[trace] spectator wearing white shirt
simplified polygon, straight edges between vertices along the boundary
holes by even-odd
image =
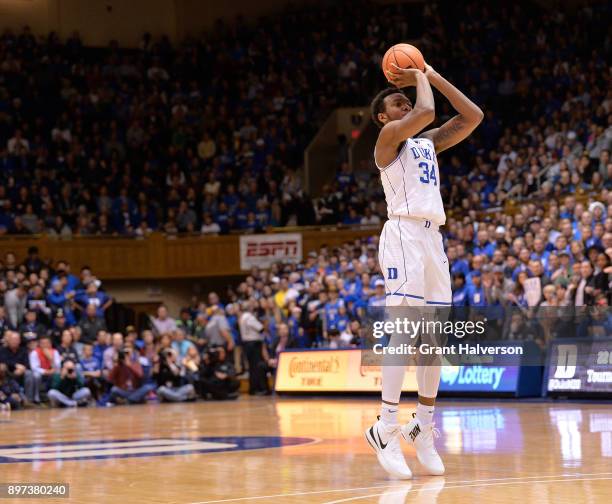
[[[36,380],[40,379],[45,386],[49,388],[53,374],[60,371],[61,367],[61,357],[58,351],[53,348],[50,337],[45,335],[40,338],[38,347],[29,353],[29,358],[30,368]],[[34,397],[34,401],[37,402],[38,397]]]
[[[103,374],[106,378],[115,365],[115,359],[117,355],[119,350],[123,347],[123,335],[120,333],[113,333],[112,338],[112,345],[104,350],[102,359],[103,369]]]
[[[234,342],[231,335],[230,325],[224,312],[223,308],[215,303],[211,308],[212,314],[205,328],[205,336],[208,341],[208,345],[213,346],[225,346],[228,352],[232,351],[234,346]],[[209,297],[218,301],[218,297],[215,293],[210,293],[215,295]]]
[[[381,221],[378,215],[373,214],[371,209],[370,207],[366,207],[364,212],[364,216],[361,218],[360,223],[362,225],[376,225],[380,224]]]
[[[158,307],[157,312],[157,317],[152,318],[152,322],[154,331],[159,335],[167,333],[173,333],[176,329],[176,323],[174,319],[168,316],[168,311],[166,306],[162,304]]]
[[[254,300],[251,299],[242,305],[243,312],[239,319],[239,327],[244,350],[246,355],[249,367],[249,394],[254,395],[264,395],[268,393],[266,370],[267,355],[264,357],[263,334],[262,335],[263,324],[254,316],[253,311],[255,304]]]
[[[9,139],[7,143],[7,149],[10,155],[20,155],[24,149],[26,153],[30,151],[29,141],[22,137],[22,133],[20,129],[16,129],[14,136]]]
[[[212,216],[208,213],[204,214],[203,222],[201,228],[201,233],[205,235],[218,235],[221,231],[219,224],[213,221]]]
[[[7,317],[12,327],[18,327],[22,321],[26,311],[27,299],[27,290],[23,284],[19,284],[16,288],[8,291],[4,296],[4,306],[6,310]]]
[[[508,162],[510,160],[513,165],[518,155],[512,148],[510,144],[505,144],[504,149],[504,153],[500,156],[498,165],[497,170],[498,174],[506,173],[509,169]]]

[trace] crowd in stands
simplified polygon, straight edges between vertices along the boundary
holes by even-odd
[[[608,65],[610,52],[609,7],[605,2],[569,13],[556,9],[553,13],[532,2],[504,2],[493,10],[476,2],[411,6],[362,1],[346,4],[334,2],[313,8],[300,8],[250,24],[240,17],[229,23],[219,22],[211,34],[172,45],[167,38],[143,36],[139,49],[85,47],[76,33],[62,41],[55,32],[37,39],[26,27],[19,34],[7,29],[0,38],[0,232],[18,234],[45,232],[57,236],[108,234],[145,236],[152,231],[220,233],[257,230],[290,224],[379,223],[386,211],[376,171],[371,164],[355,175],[347,165],[347,139],[338,148],[338,175],[315,201],[301,187],[302,152],[331,110],[339,106],[365,105],[384,84],[379,62],[390,41],[417,39],[429,62],[466,92],[487,113],[484,121],[468,141],[440,158],[444,197],[450,209],[496,209],[506,198],[545,197],[576,191],[597,191],[610,186],[610,158],[612,95]],[[449,105],[440,100],[436,109],[439,123],[451,116]],[[342,21],[347,10],[351,12],[350,22]]]
[[[76,407],[95,402],[102,406],[120,403],[139,403],[149,399],[164,401],[189,401],[198,397],[219,399],[236,398],[239,384],[233,364],[226,356],[234,349],[228,334],[222,325],[215,330],[215,314],[202,313],[193,317],[189,310],[178,320],[168,318],[165,306],[160,306],[157,317],[151,319],[151,328],[138,332],[133,325],[120,332],[112,332],[107,325],[107,311],[114,300],[105,292],[100,280],[85,266],[78,277],[72,274],[68,262],[60,261],[53,265],[39,258],[37,249],[33,246],[24,262],[17,262],[14,253],[7,253],[0,267],[0,410],[21,408],[26,404],[49,403],[54,406]]]
[[[140,333],[132,326],[113,334],[106,329],[105,312],[113,301],[87,266],[76,277],[64,260],[50,267],[33,247],[23,263],[8,252],[1,269],[0,289],[2,296],[0,319],[3,341],[0,347],[0,403],[2,408],[19,408],[25,400],[38,404],[45,396],[54,405],[75,406],[95,400],[101,405],[142,402],[153,398],[164,401],[188,401],[198,397],[222,399],[237,396],[237,375],[248,369],[250,393],[268,394],[268,376],[277,366],[279,353],[289,348],[361,348],[365,342],[368,308],[386,305],[385,281],[378,266],[377,235],[335,247],[310,252],[302,264],[273,264],[268,270],[253,269],[244,280],[220,295],[211,291],[204,302],[197,299],[172,317],[163,304]],[[577,201],[574,195],[557,202],[524,205],[519,213],[494,220],[450,219],[443,235],[453,281],[453,307],[495,308],[501,326],[493,329],[497,338],[530,339],[543,346],[553,337],[612,335],[612,314],[609,309],[612,293],[612,191],[604,190],[598,200]],[[584,334],[562,323],[569,308],[598,307]],[[550,319],[545,325],[538,319],[539,309]]]

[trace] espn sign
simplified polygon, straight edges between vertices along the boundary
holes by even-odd
[[[283,233],[285,234],[253,235],[244,235],[240,237],[240,267],[244,270],[248,270],[255,266],[260,267],[267,268],[276,262],[298,262],[302,260],[302,236],[298,233]]]

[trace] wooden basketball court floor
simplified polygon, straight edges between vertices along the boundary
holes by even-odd
[[[407,482],[389,479],[377,463],[361,433],[375,420],[379,402],[374,398],[242,398],[233,402],[202,402],[179,405],[152,404],[99,409],[29,410],[0,415],[0,483],[69,482],[70,499],[48,499],[44,502],[107,503],[311,503],[517,503],[600,503],[612,501],[612,409],[608,403],[487,401],[441,401],[437,409],[437,425],[442,433],[437,445],[448,470],[443,478],[423,475],[408,448],[403,446],[416,477]],[[403,401],[402,420],[407,420],[415,401],[409,398]],[[33,502],[10,498],[1,502]]]

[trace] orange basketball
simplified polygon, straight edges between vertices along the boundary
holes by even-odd
[[[382,61],[382,70],[388,80],[387,71],[396,73],[397,69],[392,65],[394,64],[401,68],[417,68],[423,72],[425,69],[425,61],[421,52],[414,46],[404,43],[399,43],[389,48],[385,54]]]

